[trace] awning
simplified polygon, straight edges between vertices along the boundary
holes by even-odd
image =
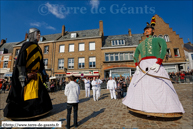
[[[4,77],[12,77],[12,72],[8,72],[4,74]]]
[[[73,75],[76,77],[88,77],[86,76],[90,77],[88,76],[95,77],[99,76],[99,71],[97,70],[89,70],[87,71],[79,71],[75,72],[77,71],[72,72],[68,72],[67,71],[66,76],[69,77]]]
[[[53,76],[55,77],[51,77],[48,79],[56,79],[58,77]]]

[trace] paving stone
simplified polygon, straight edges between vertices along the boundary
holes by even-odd
[[[181,102],[185,110],[185,113],[182,118],[178,119],[174,119],[156,118],[152,117],[148,118],[144,115],[139,114],[135,115],[131,114],[127,109],[127,107],[122,104],[122,100],[111,100],[109,91],[102,89],[101,92],[101,98],[97,101],[93,101],[93,97],[85,98],[85,92],[81,90],[80,98],[80,102],[78,108],[79,108],[78,113],[78,120],[79,124],[78,129],[110,129],[114,128],[121,129],[125,128],[129,129],[133,128],[140,129],[178,129],[193,129],[192,120],[193,115],[192,108],[193,103],[192,100],[193,85],[189,84],[175,84],[174,86]],[[58,121],[61,119],[66,119],[67,113],[67,108],[66,110],[67,102],[66,104],[67,99],[65,95],[64,96],[64,91],[58,91],[50,95],[51,100],[52,98],[53,110],[49,114],[36,120],[39,121]],[[3,109],[6,105],[6,99],[8,94],[7,90],[5,94],[1,93],[0,96],[1,100],[0,105],[0,109]],[[3,116],[3,110],[0,110],[0,123],[3,121],[10,120],[4,117]],[[73,125],[73,111],[72,109],[71,120],[71,125]],[[66,120],[62,122],[62,128],[65,128]],[[91,93],[92,96],[92,90]],[[74,129],[74,127],[71,128]]]

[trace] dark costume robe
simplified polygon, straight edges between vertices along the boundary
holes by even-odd
[[[34,117],[45,113],[51,110],[52,108],[52,104],[48,93],[44,85],[43,84],[44,81],[42,77],[43,75],[44,66],[43,61],[43,57],[41,49],[39,46],[36,42],[27,42],[22,45],[20,52],[17,58],[15,66],[12,77],[12,86],[6,101],[8,103],[7,104],[4,110],[4,116],[10,118],[25,118]],[[37,80],[33,80],[33,79],[27,81],[25,86],[23,87],[22,87],[18,77],[19,77],[19,72],[17,66],[25,66],[26,68],[26,74],[36,70],[37,74]]]

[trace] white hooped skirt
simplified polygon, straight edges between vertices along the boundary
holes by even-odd
[[[140,71],[138,75],[135,73],[128,88],[126,97],[124,98],[123,99],[122,103],[132,109],[139,110],[144,112],[159,113],[185,113],[185,112],[180,101],[171,81],[165,79],[159,78],[155,78],[148,75],[146,75],[134,86],[133,82],[134,83],[136,83],[140,77],[141,78],[144,74],[144,73]],[[140,66],[145,72],[146,68],[150,69],[150,67],[154,65],[157,60],[158,59],[145,59],[147,60],[143,60],[140,62]],[[164,68],[162,65],[157,73],[152,70],[151,69],[148,73],[156,76],[160,76],[164,77],[169,78],[168,74]]]

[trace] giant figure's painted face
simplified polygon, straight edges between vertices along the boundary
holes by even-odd
[[[37,41],[41,40],[40,39],[40,32],[37,32]]]
[[[145,36],[147,36],[152,35],[152,31],[153,32],[155,31],[151,28],[147,28],[147,30],[146,28],[144,32]]]

